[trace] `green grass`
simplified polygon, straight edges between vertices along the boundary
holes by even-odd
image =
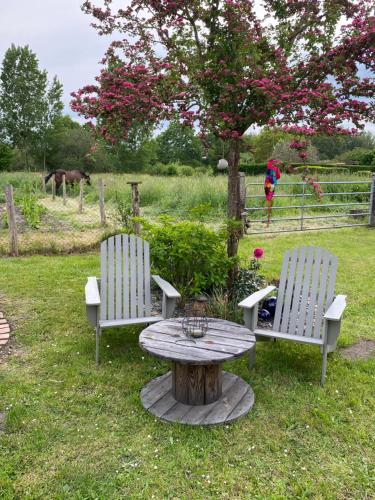
[[[214,428],[194,428],[162,423],[145,412],[140,402],[139,391],[150,379],[167,371],[167,364],[143,353],[136,343],[140,328],[105,331],[102,346],[102,363],[98,371],[94,364],[94,337],[86,321],[82,295],[86,276],[98,273],[98,254],[53,257],[36,256],[17,259],[2,259],[0,265],[0,290],[1,306],[14,324],[16,353],[0,366],[0,412],[6,412],[6,432],[0,435],[0,498],[107,499],[138,498],[322,498],[326,499],[373,498],[375,493],[375,443],[374,398],[375,360],[349,362],[335,354],[329,357],[327,386],[319,387],[321,358],[317,348],[289,343],[258,343],[256,369],[249,375],[245,358],[228,364],[226,368],[240,375],[254,387],[256,402],[250,414],[233,425]],[[375,339],[374,297],[375,231],[366,229],[261,238],[246,238],[241,243],[241,256],[247,260],[255,246],[265,247],[264,270],[269,279],[277,277],[284,250],[300,244],[318,244],[334,252],[339,258],[337,292],[348,294],[348,307],[339,342],[340,346],[352,343],[362,337]]]
[[[140,188],[141,204],[142,209],[155,214],[167,212],[182,216],[186,215],[190,210],[198,205],[206,204],[212,207],[212,217],[221,217],[226,210],[227,198],[227,175],[211,176],[205,175],[189,177],[178,176],[168,177],[161,177],[142,174],[92,174],[92,186],[85,186],[85,203],[98,205],[98,192],[97,183],[99,178],[103,178],[105,183],[105,194],[106,202],[111,204],[115,202],[116,196],[131,200],[131,190],[127,182],[131,180],[137,180],[141,182]],[[13,183],[15,196],[19,198],[31,192],[37,192],[41,197],[41,174],[37,173],[15,172],[17,173],[2,173],[0,179],[0,202],[3,195],[3,186],[7,183]],[[366,191],[368,186],[361,184],[356,184],[351,186],[339,185],[322,186],[325,196],[323,202],[333,202],[330,192],[359,191]],[[342,173],[335,173],[321,176],[321,181],[356,180],[361,181],[370,179],[370,176],[362,176],[358,174]],[[263,192],[262,186],[264,179],[263,175],[247,176],[247,182],[259,182],[261,186],[248,186],[248,194],[262,194],[262,199],[256,202],[253,206],[264,206]],[[301,192],[301,186],[279,186],[276,191],[277,194],[297,194]],[[299,204],[300,200],[295,198],[280,198],[276,196],[274,206],[282,206]],[[335,199],[341,201],[366,201],[369,197],[364,195],[350,196],[341,195]],[[280,182],[300,182],[302,176],[298,175],[283,174]],[[68,188],[68,194],[73,197],[78,196],[78,186],[73,189]],[[310,196],[306,202],[316,202],[315,197]],[[308,187],[306,191],[308,195],[312,194],[312,190]],[[51,189],[48,183],[47,190]],[[290,212],[289,208],[286,213]]]

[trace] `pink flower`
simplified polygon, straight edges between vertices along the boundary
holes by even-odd
[[[255,248],[253,252],[253,257],[258,260],[262,258],[264,254],[264,250],[261,248]]]

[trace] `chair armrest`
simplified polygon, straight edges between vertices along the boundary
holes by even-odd
[[[168,282],[157,275],[152,275],[152,277],[155,282],[163,292],[168,298],[180,298],[181,296],[177,290]]]
[[[274,290],[276,289],[276,287],[271,285],[263,289],[253,293],[238,304],[239,306],[240,307],[250,309],[254,307],[256,305],[262,300],[270,293]]]
[[[343,313],[346,307],[346,296],[344,295],[338,295],[336,297],[331,305],[326,312],[324,316],[324,319],[332,321],[340,321]]]
[[[87,282],[85,288],[85,297],[86,305],[89,306],[99,306],[101,303],[100,295],[99,291],[98,282],[96,277],[88,277]]]

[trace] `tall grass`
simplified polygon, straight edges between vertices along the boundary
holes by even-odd
[[[210,176],[188,177],[161,177],[145,175],[97,175],[92,176],[92,188],[87,190],[86,201],[91,204],[98,201],[97,181],[99,177],[104,178],[105,184],[105,197],[107,202],[114,202],[116,195],[130,198],[131,194],[130,186],[126,183],[130,180],[137,180],[142,183],[139,187],[142,207],[151,207],[156,211],[161,213],[165,211],[180,212],[186,212],[197,206],[202,204],[210,206],[213,211],[223,212],[226,210],[227,190],[227,179],[223,176],[216,177]]]
[[[141,207],[148,213],[158,214],[167,213],[183,217],[189,214],[190,210],[200,205],[205,205],[211,208],[211,217],[222,217],[226,211],[227,203],[227,175],[212,176],[204,175],[197,177],[163,177],[140,174],[93,174],[91,186],[85,186],[85,204],[96,204],[98,200],[98,179],[103,177],[105,184],[105,199],[108,204],[115,204],[118,197],[131,200],[131,189],[127,182],[136,180],[140,182]],[[348,192],[359,193],[370,190],[370,185],[361,183],[371,177],[348,173],[336,173],[319,176],[321,181],[358,181],[358,183],[347,185],[343,184],[321,185],[324,193],[323,199],[319,202],[313,193],[312,188],[306,187],[305,205],[316,204],[320,207],[314,211],[322,211],[329,210],[323,206],[329,203],[352,202],[365,202],[369,200],[369,194],[345,195],[330,195],[330,193],[343,193]],[[3,186],[9,182],[13,185],[16,199],[31,193],[42,196],[41,187],[41,174],[35,173],[17,172],[17,173],[0,173],[0,202],[3,202]],[[274,207],[286,207],[277,211],[278,215],[293,214],[299,210],[287,208],[288,205],[300,205],[301,197],[282,197],[278,195],[299,195],[302,191],[302,186],[294,184],[301,181],[301,175],[282,174],[281,182],[276,189],[276,195],[274,199]],[[263,175],[246,176],[248,195],[259,195],[259,198],[247,198],[247,207],[264,207]],[[68,190],[69,197],[78,195],[78,186]],[[257,219],[260,211],[254,211],[252,217]],[[287,187],[282,183],[295,183]],[[254,186],[248,184],[256,182],[260,185]]]
[[[38,196],[42,196],[41,187],[41,174],[34,173],[30,172],[16,172],[12,173],[8,172],[0,172],[0,202],[4,202],[4,189],[5,185],[12,184],[14,191],[15,197],[20,198],[24,196],[33,194]]]

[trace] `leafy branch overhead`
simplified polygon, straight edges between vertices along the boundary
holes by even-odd
[[[112,42],[103,61],[105,66],[95,84],[87,86],[73,94],[72,108],[89,119],[98,119],[98,131],[109,140],[125,137],[134,122],[154,123],[177,114],[185,124],[197,123],[202,132],[209,130],[224,138],[233,139],[241,137],[251,124],[281,126],[292,132],[311,134],[318,131],[327,133],[348,132],[343,126],[344,121],[351,121],[354,127],[361,127],[364,121],[374,119],[374,81],[365,73],[374,69],[375,23],[373,2],[366,0],[355,1],[267,0],[261,10],[257,2],[247,0],[188,0],[134,0],[122,9],[113,11],[111,0],[106,0],[102,8],[87,0],[81,8],[95,19],[95,26],[100,34],[118,33],[122,40]]]

